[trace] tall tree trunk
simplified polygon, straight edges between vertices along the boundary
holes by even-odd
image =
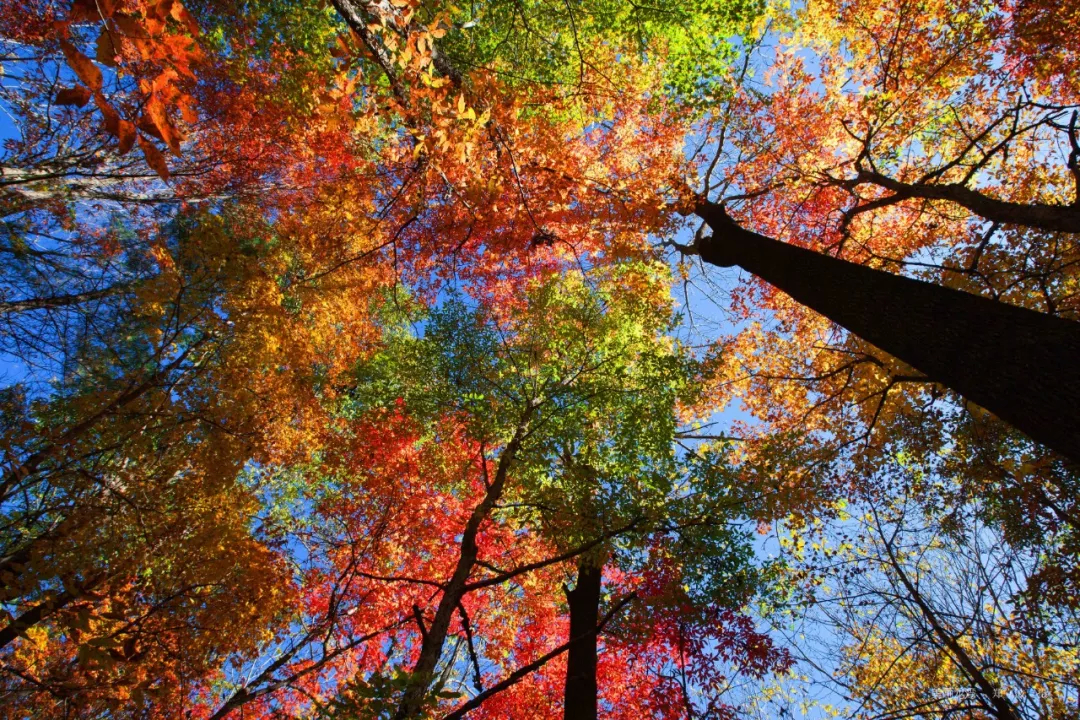
[[[569,635],[571,639],[568,652],[567,669],[564,697],[564,720],[597,720],[597,645],[602,569],[587,557],[582,557],[578,563],[578,571],[575,588],[566,591],[569,607],[570,622]]]
[[[704,261],[719,266],[739,265],[824,316],[1000,417],[1037,441],[1080,464],[1080,323],[998,302],[967,293],[873,269],[786,244],[739,227],[721,206],[707,201],[699,204],[695,211],[713,230],[712,237],[701,240],[696,248]]]
[[[418,715],[425,696],[435,677],[435,673],[450,626],[452,616],[467,591],[467,583],[479,556],[477,537],[482,525],[501,496],[510,470],[527,430],[535,405],[530,404],[512,438],[503,449],[495,475],[483,499],[473,510],[463,530],[459,556],[452,576],[443,588],[443,593],[430,626],[422,631],[421,648],[399,706],[394,716],[395,720],[407,720]]]

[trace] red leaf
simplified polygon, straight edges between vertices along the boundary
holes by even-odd
[[[139,135],[138,140],[139,145],[143,152],[149,167],[155,171],[162,179],[167,181],[169,178],[169,170],[164,156],[152,142]]]
[[[59,91],[55,99],[55,104],[60,105],[73,105],[79,107],[85,106],[89,101],[92,95],[89,89],[81,85],[77,85],[73,88],[65,89]]]

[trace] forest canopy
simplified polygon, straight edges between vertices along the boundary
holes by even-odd
[[[1080,713],[1080,5],[1042,0],[476,0],[0,0],[0,718],[671,719],[791,718],[1065,720]]]

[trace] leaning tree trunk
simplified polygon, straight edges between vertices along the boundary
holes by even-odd
[[[929,380],[951,388],[1033,438],[1080,464],[1080,323],[994,301],[971,294],[877,270],[783,243],[739,227],[717,203],[701,202],[695,212],[713,229],[713,237],[700,240],[697,249],[703,261],[720,266],[738,265],[860,337],[927,375]]]
[[[566,591],[569,607],[570,622],[569,635],[571,642],[568,650],[567,669],[564,697],[564,720],[597,720],[597,642],[602,569],[585,557],[579,561],[575,589]]]

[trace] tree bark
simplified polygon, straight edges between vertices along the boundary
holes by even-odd
[[[417,716],[425,696],[434,678],[453,614],[467,591],[468,579],[474,569],[479,553],[477,538],[482,525],[501,496],[507,480],[508,474],[527,431],[529,421],[535,406],[530,404],[514,435],[504,448],[493,480],[481,502],[473,510],[462,533],[459,558],[452,576],[443,589],[443,593],[430,626],[422,630],[421,650],[412,670],[412,676],[404,691],[401,702],[394,716],[395,720],[406,720]]]
[[[0,649],[5,647],[17,638],[46,618],[75,600],[77,596],[65,590],[30,608],[13,620],[6,626],[0,630]]]
[[[895,193],[897,199],[918,198],[953,202],[990,221],[1023,226],[1054,232],[1080,233],[1080,206],[1052,205],[1041,203],[1021,203],[999,200],[971,189],[961,184],[939,184],[905,183],[875,172],[861,171],[856,180],[871,183]]]
[[[482,692],[449,714],[445,716],[440,720],[461,720],[471,711],[480,707],[487,699],[512,687],[529,675],[545,665],[551,660],[568,651],[575,638],[571,637],[567,642],[515,671],[502,681]],[[599,632],[627,605],[636,598],[636,593],[630,593],[614,605],[601,619],[598,627],[590,632]]]
[[[599,610],[601,595],[602,568],[597,566],[585,556],[578,561],[578,571],[575,588],[566,591],[569,607],[570,623],[569,636],[572,640],[569,647],[564,697],[564,720],[597,720],[597,649]]]
[[[45,599],[24,611],[21,615],[13,619],[0,630],[0,649],[4,648],[31,628],[35,626],[72,602],[84,597],[109,577],[104,573],[99,573],[80,583],[72,583],[71,589],[63,589],[56,593],[46,595]]]
[[[781,290],[799,302],[927,375],[929,380],[948,387],[1078,464],[1080,459],[1080,323],[994,301],[971,294],[861,266],[771,239],[739,227],[720,205],[703,200],[694,211],[713,229],[713,236],[699,240],[696,250],[704,261],[722,267],[738,265]]]

